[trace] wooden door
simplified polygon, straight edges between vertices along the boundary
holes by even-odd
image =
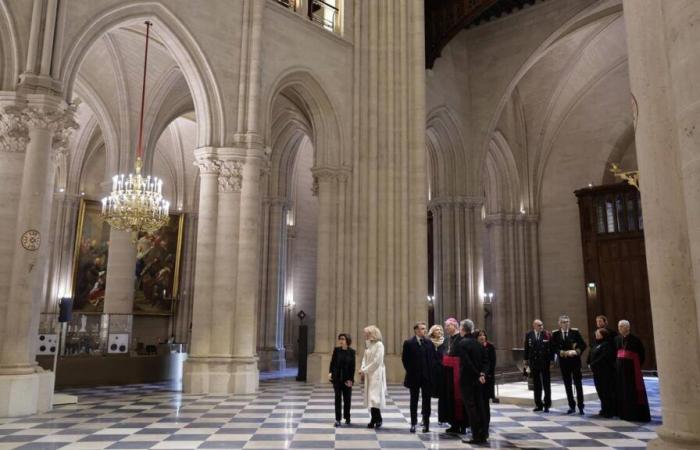
[[[586,285],[583,290],[588,312],[589,327],[594,327],[596,315],[607,315],[611,327],[615,328],[618,321],[622,319],[630,320],[633,333],[640,337],[645,347],[647,357],[642,369],[656,369],[656,364],[644,242],[643,224],[639,192],[625,183],[576,190],[579,204]]]

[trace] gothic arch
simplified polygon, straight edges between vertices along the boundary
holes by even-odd
[[[203,52],[192,35],[170,10],[160,3],[154,2],[141,2],[133,4],[120,5],[104,11],[87,20],[87,24],[72,42],[68,43],[62,59],[63,63],[59,70],[60,78],[64,84],[65,98],[70,101],[78,69],[90,48],[97,38],[112,29],[145,19],[151,20],[158,35],[162,37],[165,45],[181,69],[191,91],[197,118],[198,135],[197,142],[198,147],[222,145],[224,140],[224,116],[220,93],[212,71]]]
[[[509,144],[501,132],[497,129],[489,143],[489,150],[483,164],[484,182],[486,197],[486,214],[507,213],[513,213],[519,210],[521,200],[519,194],[520,179],[517,168],[516,162]]]
[[[314,149],[314,167],[341,168],[346,165],[347,157],[344,153],[345,146],[342,131],[338,121],[337,110],[319,81],[308,70],[296,67],[282,73],[271,89],[267,101],[265,126],[266,132],[265,140],[268,146],[272,146],[274,137],[273,123],[275,116],[274,106],[278,96],[282,95],[295,105],[299,112],[293,119],[294,123],[301,124],[298,130],[307,132]],[[275,155],[276,149],[272,147],[273,173],[281,167],[274,162],[283,160],[282,155]]]
[[[594,5],[583,10],[561,26],[546,39],[539,46],[528,58],[513,77],[501,96],[492,116],[487,129],[487,136],[490,136],[497,127],[503,110],[510,99],[515,89],[528,72],[553,49],[555,45],[573,33],[585,26],[610,16],[621,16],[622,10],[622,0],[608,0]],[[479,154],[479,160],[483,160],[491,145],[490,139],[484,142]],[[594,34],[588,38],[586,44],[598,35]]]
[[[434,109],[428,114],[426,126],[426,145],[428,152],[428,168],[431,191],[431,196],[435,198],[439,197],[461,195],[466,194],[466,184],[467,164],[464,157],[465,154],[462,135],[459,128],[458,123],[450,109],[444,105]]]
[[[19,41],[12,16],[10,14],[5,1],[0,1],[0,59],[3,63],[3,68],[0,74],[0,90],[14,90],[14,87],[18,80],[19,76],[20,54]]]

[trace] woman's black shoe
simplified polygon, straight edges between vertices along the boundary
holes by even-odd
[[[367,428],[375,428],[375,423],[373,422],[371,422],[367,424]]]
[[[341,426],[341,422],[339,421],[335,421],[334,425],[335,427],[339,427]]]
[[[351,422],[350,418],[346,418],[348,419],[345,419],[345,423],[348,425],[352,423]]]
[[[374,428],[380,428],[382,426],[382,422],[381,420],[379,421],[376,423],[375,422]]]

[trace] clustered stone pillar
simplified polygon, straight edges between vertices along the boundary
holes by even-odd
[[[700,3],[692,0],[663,1],[659,0],[624,0],[624,7],[632,93],[637,111],[636,144],[644,219],[646,253],[661,399],[663,423],[657,430],[658,438],[650,442],[649,449],[700,449],[700,351],[700,213],[697,206],[700,181],[700,166],[698,156],[700,145],[700,93],[696,77],[700,71],[700,54],[697,49],[700,36],[697,18],[700,14]]]
[[[39,94],[30,94],[16,102],[20,122],[26,124],[29,141],[26,147],[16,225],[14,232],[13,264],[9,293],[5,310],[2,349],[0,356],[0,416],[13,416],[30,414],[49,409],[52,403],[54,377],[52,372],[44,372],[35,362],[35,344],[45,286],[50,250],[47,244],[52,206],[54,173],[52,161],[52,148],[54,135],[61,134],[64,128],[77,128],[73,118],[74,110],[58,98]]]
[[[377,325],[383,333],[388,381],[400,381],[404,374],[400,359],[403,340],[411,334],[416,320],[427,320],[427,179],[425,148],[425,91],[423,2],[419,0],[388,0],[379,2],[353,2],[354,31],[354,113],[351,156],[341,161],[318,163],[319,205],[319,241],[316,308],[315,352],[309,357],[308,381],[320,381],[327,376],[328,362],[337,331],[349,332],[362,342],[362,329],[369,325]],[[350,181],[347,191],[342,184],[324,179],[321,169],[346,170]],[[325,247],[330,233],[331,248]],[[333,193],[325,199],[324,189]]]
[[[473,319],[478,326],[483,326],[483,313],[481,307],[483,265],[481,247],[481,212],[482,198],[460,197],[433,198],[429,205],[433,214],[434,263],[435,283],[435,319],[438,324],[450,316],[460,320],[468,317]]]
[[[534,215],[500,213],[488,215],[485,221],[488,231],[491,251],[490,284],[485,290],[494,293],[491,309],[493,328],[491,338],[497,350],[497,360],[500,365],[508,365],[513,362],[511,349],[522,347],[522,333],[529,329],[531,322],[540,315],[539,264],[537,237],[538,216]]]
[[[264,161],[256,151],[226,148],[215,149],[206,148],[195,151],[200,173],[200,192],[195,284],[192,318],[191,352],[185,366],[183,387],[187,393],[251,393],[258,389],[258,375],[256,351],[256,325],[255,309],[258,291],[258,272],[260,199],[260,179]]]
[[[281,197],[269,197],[264,200],[263,205],[264,210],[263,229],[263,244],[262,257],[260,262],[261,280],[261,293],[260,306],[257,319],[260,326],[258,334],[258,354],[260,359],[259,364],[261,370],[281,370],[286,367],[284,343],[284,300],[283,300],[285,281],[284,275],[285,271],[284,249],[286,238],[286,199]]]

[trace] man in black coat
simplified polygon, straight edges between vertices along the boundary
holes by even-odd
[[[607,317],[604,315],[597,315],[595,321],[596,321],[596,325],[591,342],[595,342],[596,338],[595,337],[595,330],[602,328],[604,328],[607,330],[608,336],[606,339],[614,345],[617,335],[618,337],[618,332],[609,326]]]
[[[553,333],[551,345],[552,351],[558,358],[561,372],[567,395],[569,406],[568,414],[573,414],[578,403],[579,414],[584,415],[584,402],[582,385],[581,362],[581,355],[587,347],[578,329],[574,328],[570,328],[570,320],[568,316],[564,315],[559,317],[559,324],[560,328]],[[572,377],[576,388],[576,401],[574,401],[572,386]]]
[[[414,336],[403,343],[402,362],[406,372],[404,384],[410,391],[410,407],[411,423],[410,432],[415,433],[417,421],[417,410],[419,393],[422,398],[422,405],[421,410],[424,434],[429,431],[429,420],[431,412],[431,394],[432,390],[431,371],[431,363],[435,357],[435,348],[432,342],[425,338],[427,327],[425,322],[419,321],[414,326]]]
[[[460,332],[463,337],[458,344],[458,354],[460,358],[460,387],[464,405],[471,429],[472,439],[465,441],[470,444],[485,444],[488,438],[487,411],[488,405],[482,391],[485,387],[486,379],[485,375],[488,370],[488,359],[484,347],[473,337],[474,323],[469,318],[460,322]]]
[[[534,382],[534,395],[535,407],[533,411],[541,411],[548,412],[551,405],[551,393],[550,366],[553,356],[551,348],[551,333],[544,329],[542,320],[537,319],[533,321],[533,329],[526,334],[524,345],[524,365],[529,368],[532,377]],[[542,392],[544,389],[544,403],[542,399]]]

